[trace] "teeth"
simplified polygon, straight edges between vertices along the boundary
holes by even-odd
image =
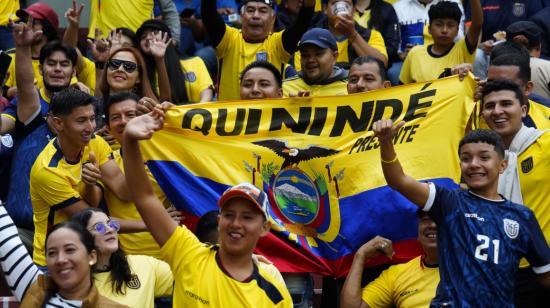
[[[60,273],[61,274],[66,274],[70,272],[72,270],[68,269],[63,269],[65,270],[61,270]]]

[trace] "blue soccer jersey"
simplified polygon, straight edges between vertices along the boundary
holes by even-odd
[[[515,275],[521,258],[526,257],[535,272],[540,274],[550,271],[550,250],[537,221],[532,211],[526,207],[506,200],[496,201],[486,199],[464,190],[453,190],[430,184],[430,196],[424,208],[438,225],[438,241],[440,280],[432,306],[440,307],[514,307],[513,300]]]

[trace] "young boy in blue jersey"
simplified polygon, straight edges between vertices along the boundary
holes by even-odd
[[[550,288],[550,250],[537,221],[532,211],[526,207],[507,200],[497,193],[497,189],[499,176],[507,166],[507,162],[504,158],[504,144],[499,135],[489,130],[475,130],[469,133],[461,140],[459,147],[460,167],[468,190],[452,190],[429,183],[422,183],[405,174],[394,150],[393,140],[399,128],[403,126],[404,122],[395,125],[389,120],[380,120],[373,124],[373,129],[380,142],[382,168],[388,185],[402,194],[408,199],[428,213],[438,226],[438,245],[440,260],[440,280],[435,297],[432,301],[432,307],[513,307],[514,281],[520,258],[526,257],[543,285]]]

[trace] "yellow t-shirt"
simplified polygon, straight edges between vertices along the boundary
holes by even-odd
[[[517,166],[521,188],[523,203],[533,211],[539,223],[548,244],[550,244],[550,199],[549,195],[550,189],[550,182],[549,178],[550,174],[550,131],[547,131],[522,153],[518,157],[517,162]],[[520,267],[525,267],[529,263],[523,258],[520,263]]]
[[[431,53],[431,45],[419,45],[412,48],[408,54],[403,64],[399,79],[404,84],[427,81],[437,79],[444,73],[445,69],[450,69],[455,66],[462,63],[473,63],[475,56],[475,47],[471,54],[468,50],[465,38],[455,43],[455,45],[445,54],[440,56],[436,56]]]
[[[362,13],[358,12],[360,11],[355,10],[354,17],[355,22],[361,26],[365,28],[368,28],[367,25],[370,19],[370,16],[371,12],[369,8]]]
[[[440,280],[438,267],[433,268],[427,267],[422,264],[420,256],[408,262],[403,264],[394,265],[382,272],[380,276],[363,288],[362,295],[362,300],[371,307],[397,307],[420,308],[429,307],[431,301],[435,295],[437,286]]]
[[[158,297],[171,296],[173,288],[173,277],[168,264],[153,257],[140,255],[127,255],[127,259],[133,277],[131,281],[123,287],[125,294],[121,294],[113,292],[111,278],[111,272],[93,273],[94,283],[101,295],[118,303],[131,307],[154,308],[154,299]]]
[[[93,95],[95,91],[95,64],[90,60],[84,57],[84,68],[76,77],[72,77],[70,84],[74,84],[80,81],[88,87]],[[12,60],[8,69],[9,75],[6,81],[5,86],[10,87],[17,87],[16,78],[15,54],[12,55]],[[39,69],[39,59],[32,59],[32,64],[34,76],[36,82],[36,86],[41,89],[44,88],[44,83],[42,75]]]
[[[347,79],[335,81],[329,84],[319,85],[309,85],[300,77],[297,74],[296,76],[283,80],[283,97],[289,97],[289,94],[297,94],[301,90],[309,91],[311,96],[336,96],[347,95]]]
[[[143,255],[150,256],[161,259],[160,247],[149,232],[139,232],[135,233],[119,233],[119,241],[122,249],[129,255]],[[109,215],[113,217],[125,220],[143,220],[133,202],[125,202],[121,200],[109,189],[105,187],[104,196],[109,211]],[[159,198],[163,204],[167,201],[166,197],[149,171],[148,172],[149,177],[154,188],[155,193]],[[120,150],[113,151],[113,159],[122,171],[124,170],[122,157],[120,154]]]
[[[230,27],[226,25],[226,31],[221,41],[216,48],[216,52],[219,62],[219,73],[220,79],[218,100],[235,100],[240,98],[240,75],[243,69],[249,64],[258,60],[264,60],[269,62],[282,71],[285,63],[288,63],[290,56],[284,48],[282,41],[282,31],[270,34],[262,43],[248,43],[244,41],[241,30]]]
[[[11,19],[15,21],[19,19],[15,15],[16,11],[20,8],[19,0],[1,0],[0,11],[0,26],[6,26],[8,23],[10,18]]]
[[[81,195],[85,189],[85,185],[81,180],[81,176],[82,164],[88,160],[90,151],[93,151],[100,166],[104,164],[112,157],[109,145],[100,136],[95,136],[84,149],[79,162],[75,164],[70,164],[66,162],[58,144],[57,138],[52,139],[37,158],[31,170],[30,177],[30,193],[33,210],[33,219],[35,228],[34,239],[34,245],[33,259],[38,265],[45,266],[45,239],[48,228],[58,223],[70,219],[63,212],[59,211],[73,204],[81,199]]]
[[[95,38],[95,29],[97,28],[101,30],[103,37],[107,37],[110,31],[116,28],[125,27],[135,32],[141,25],[146,20],[153,18],[153,14],[154,0],[134,0],[130,1],[126,0],[91,0],[90,7],[90,17],[88,37]]]
[[[226,274],[219,263],[217,249],[213,246],[201,243],[185,226],[177,228],[161,249],[164,258],[171,267],[175,281],[174,282],[173,307],[248,307],[252,308],[273,307],[292,307],[292,302],[289,292],[282,283],[264,270],[263,266],[254,266],[254,271],[249,281],[243,282],[237,281]]]
[[[180,61],[182,68],[185,73],[185,78],[186,80],[185,85],[189,101],[194,102],[200,102],[200,96],[201,92],[209,88],[213,88],[213,83],[206,66],[203,61],[200,57],[194,57]]]
[[[380,32],[371,28],[371,34],[367,43],[372,47],[384,55],[387,60],[388,57],[387,52],[384,40]],[[348,49],[348,40],[344,39],[343,41],[337,41],[338,50],[338,54],[337,63],[347,63],[351,64],[353,60],[349,58]],[[294,52],[294,65],[297,71],[301,71],[301,56],[299,51]]]

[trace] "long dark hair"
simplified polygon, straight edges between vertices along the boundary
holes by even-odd
[[[371,29],[375,29],[379,31],[383,28],[384,21],[384,17],[382,13],[382,7],[384,4],[384,0],[371,0],[370,7],[370,17],[368,22],[367,23],[367,28]]]
[[[111,277],[111,285],[113,292],[124,295],[125,294],[125,290],[124,286],[131,281],[132,275],[129,264],[127,260],[126,255],[123,250],[119,247],[111,256],[109,260],[109,265]],[[95,208],[87,208],[78,213],[71,218],[71,220],[79,224],[85,228],[87,228],[90,219],[94,212],[104,213],[101,209]]]
[[[180,63],[180,55],[174,45],[171,44],[167,47],[164,59],[170,83],[172,97],[172,101],[177,104],[185,103],[189,102],[189,100],[185,85],[186,81],[186,74]],[[170,30],[166,24],[159,20],[147,20],[140,26],[136,32],[139,42],[146,31],[151,31],[155,32],[160,31],[168,33],[168,37],[172,37]],[[157,70],[153,57],[147,54],[145,54],[141,48],[141,44],[138,45],[146,63],[149,80],[153,89],[157,89],[156,80],[157,80],[156,75]]]

